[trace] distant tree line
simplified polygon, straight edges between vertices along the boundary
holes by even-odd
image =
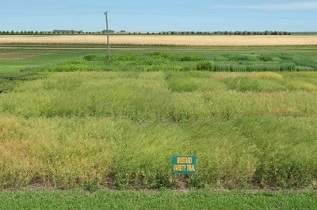
[[[74,34],[86,34],[86,32],[73,30],[62,30],[44,31],[15,31],[11,30],[13,31],[0,31],[0,35],[50,35],[67,34],[71,35]]]
[[[15,31],[11,30],[13,31],[0,31],[0,35],[82,35],[80,34],[93,35],[105,34],[108,32],[112,34],[133,35],[287,35],[298,34],[284,31],[217,31],[213,32],[201,31],[173,31],[151,32],[127,32],[123,30],[116,32],[112,30],[107,31],[105,30],[98,32],[89,32],[74,30],[63,30],[43,31]]]
[[[70,35],[93,34],[106,34],[107,32],[108,31],[92,32],[87,32],[75,30],[62,30],[44,31],[15,31],[11,30],[13,31],[0,31],[0,35]],[[109,30],[109,33],[117,33],[112,30]],[[121,32],[116,32],[119,33]]]
[[[146,33],[138,32],[128,32],[128,34],[137,34],[144,35],[142,34],[155,35],[289,35],[293,34],[291,32],[281,31],[214,31],[216,32],[200,31],[164,31],[162,32],[144,32]]]
[[[317,32],[294,32],[291,34],[298,35],[317,35]]]

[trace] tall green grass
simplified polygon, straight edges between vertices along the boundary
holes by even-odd
[[[77,117],[99,116],[124,117],[135,120],[155,120],[182,121],[198,119],[209,119],[213,117],[230,118],[234,117],[271,115],[272,116],[310,116],[316,114],[316,83],[299,79],[288,79],[287,73],[284,80],[282,76],[275,78],[277,73],[237,74],[215,74],[194,72],[173,74],[169,73],[137,73],[133,72],[127,73],[85,73],[71,73],[53,74],[47,79],[26,82],[17,87],[11,92],[0,97],[0,111],[26,117],[52,117],[57,116],[64,117],[79,116]],[[293,82],[302,83],[302,86],[294,86]]]
[[[119,188],[176,188],[180,180],[172,175],[170,161],[171,156],[175,154],[196,154],[199,159],[197,173],[188,180],[188,186],[195,187],[226,188],[230,189],[243,188],[316,188],[317,154],[316,140],[317,132],[316,110],[317,104],[316,73],[274,73],[270,72],[252,73],[168,72],[152,72],[148,73],[132,71],[128,72],[88,72],[48,73],[46,77],[17,84],[11,91],[0,94],[0,188],[19,188],[30,185],[39,185],[64,189],[79,187],[90,190],[103,186]]]
[[[176,188],[183,179],[172,175],[170,161],[173,154],[196,154],[199,159],[197,173],[185,182],[190,187],[238,189],[244,188],[295,189],[305,188],[316,189],[317,175],[316,139],[317,125],[316,116],[317,98],[316,55],[314,49],[241,48],[235,49],[215,49],[179,51],[142,50],[114,51],[110,63],[101,51],[66,51],[54,50],[49,52],[37,51],[5,51],[6,57],[0,60],[0,189],[19,188],[31,185],[66,189],[78,187],[92,191],[100,187],[121,188]]]

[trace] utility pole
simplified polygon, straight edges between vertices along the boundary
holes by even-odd
[[[107,42],[107,56],[109,62],[110,59],[110,36],[109,27],[108,18],[108,14],[109,12],[107,11],[103,14],[105,15],[106,25]]]

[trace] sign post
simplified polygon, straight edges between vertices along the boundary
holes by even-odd
[[[176,175],[187,175],[187,176],[195,174],[197,162],[197,157],[192,155],[193,156],[180,156],[176,155],[172,157],[173,173]]]

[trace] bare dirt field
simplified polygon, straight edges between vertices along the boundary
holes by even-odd
[[[208,36],[188,35],[184,36],[174,35],[113,35],[111,38],[111,44],[122,45],[172,45],[205,46],[268,46],[299,45],[317,45],[317,36],[310,35],[304,36]],[[105,43],[106,37],[102,35],[60,35],[40,36],[16,35],[14,36],[0,36],[0,44],[101,44]]]

